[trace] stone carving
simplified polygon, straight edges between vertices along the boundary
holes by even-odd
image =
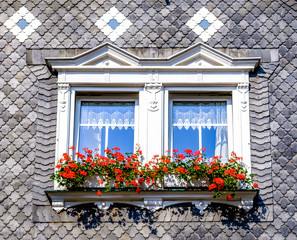
[[[208,206],[209,205],[212,203],[209,201],[193,201],[192,204],[195,205],[195,206],[199,211],[202,216],[204,213],[204,211]]]
[[[69,93],[69,84],[65,83],[60,83],[59,85],[58,83],[59,99],[59,108],[61,112],[65,112],[66,108],[67,100],[68,102],[67,95],[68,91]]]
[[[153,111],[158,111],[160,109],[160,105],[158,100],[157,99],[156,94],[162,90],[162,85],[161,83],[157,83],[153,82],[154,83],[146,83],[145,86],[145,90],[150,93],[151,93],[150,99],[148,107],[148,110]]]
[[[94,206],[95,205],[101,210],[106,210],[114,203],[112,202],[94,202]]]
[[[239,103],[241,103],[241,111],[244,112],[247,110],[247,106],[246,93],[248,93],[249,89],[249,83],[240,83],[237,85],[237,89],[243,96],[243,100]]]
[[[64,206],[64,200],[62,199],[53,199],[52,202],[52,208],[58,213],[65,209]]]

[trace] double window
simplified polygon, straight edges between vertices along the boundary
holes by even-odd
[[[228,140],[230,133],[230,129],[228,129],[228,121],[230,122],[232,113],[231,106],[231,100],[226,98],[215,99],[210,97],[206,98],[197,98],[198,93],[194,99],[186,95],[182,98],[178,98],[174,97],[169,100],[168,109],[169,116],[168,123],[159,123],[168,128],[168,136],[163,136],[169,139],[169,145],[164,148],[172,150],[177,149],[180,151],[187,149],[197,150],[202,148],[206,148],[206,157],[211,157],[218,155],[227,158],[229,154],[228,147]],[[132,153],[135,149],[135,144],[138,143],[137,134],[139,125],[138,121],[146,121],[142,116],[138,116],[138,111],[139,101],[135,98],[126,98],[122,96],[122,99],[109,96],[97,98],[78,97],[76,102],[75,137],[75,145],[80,152],[85,147],[92,149],[97,149],[102,156],[106,148],[119,147],[123,153]]]
[[[69,151],[68,147],[74,145],[80,152],[84,146],[93,149],[98,148],[103,155],[105,148],[120,147],[122,152],[134,152],[137,142],[141,146],[145,160],[149,160],[154,154],[161,154],[168,150],[177,149],[182,152],[185,148],[194,150],[202,147],[206,148],[207,157],[219,155],[225,158],[233,151],[244,158],[247,167],[251,167],[250,155],[249,85],[249,72],[253,71],[260,63],[260,58],[233,58],[201,43],[197,44],[166,58],[140,58],[107,42],[97,47],[71,58],[48,58],[47,63],[53,72],[58,72],[58,99],[56,149],[56,161],[65,152]]]

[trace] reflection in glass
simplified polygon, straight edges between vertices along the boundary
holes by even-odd
[[[199,136],[197,127],[194,131],[192,128],[191,128],[187,130],[184,128],[179,129],[178,127],[173,127],[173,149],[176,149],[180,151],[181,152],[185,150],[186,149],[199,149]]]

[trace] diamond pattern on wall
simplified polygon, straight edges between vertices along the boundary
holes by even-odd
[[[41,24],[41,22],[32,14],[28,11],[26,7],[21,7],[18,11],[11,16],[4,24],[16,37],[20,42],[24,42]]]
[[[124,33],[132,24],[130,20],[128,19],[114,7],[113,7],[107,12],[95,23],[98,28],[107,36],[113,41],[114,41]]]
[[[223,26],[223,24],[214,14],[210,12],[204,7],[203,7],[191,18],[190,18],[186,24],[189,27],[205,42],[216,32]]]

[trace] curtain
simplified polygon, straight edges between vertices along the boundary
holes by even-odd
[[[117,127],[120,129],[124,128],[133,127],[134,129],[134,103],[126,102],[121,103],[119,102],[82,102],[81,107],[81,115],[80,124],[90,127],[94,129],[97,127],[100,129],[105,126],[110,126],[112,130]]]

